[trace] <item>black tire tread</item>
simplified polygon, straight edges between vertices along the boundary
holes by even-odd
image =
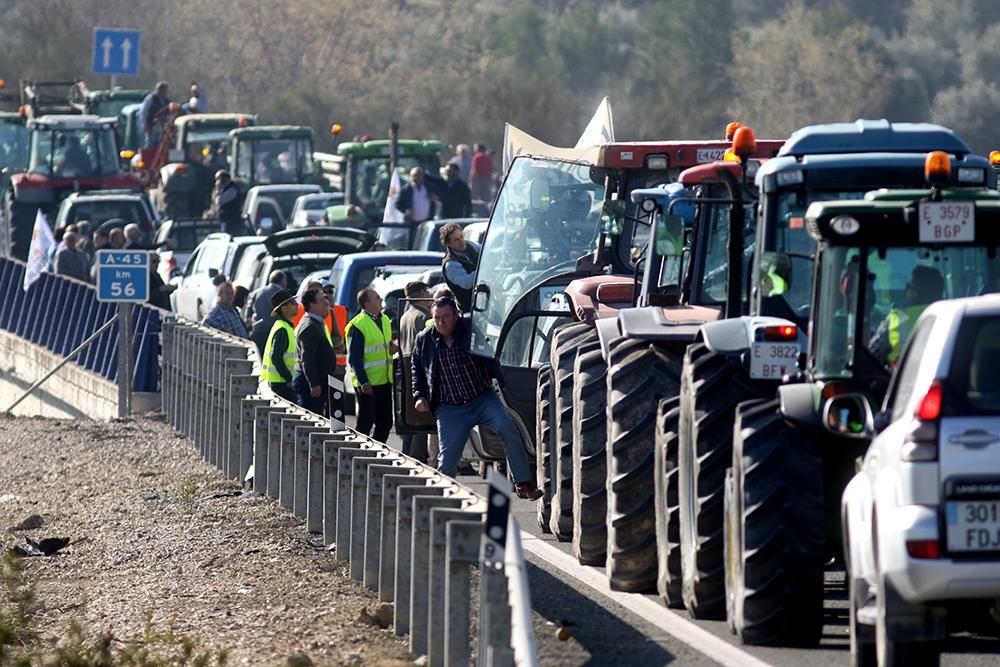
[[[677,395],[681,362],[680,350],[666,350],[647,341],[623,338],[614,341],[610,347],[607,379],[608,409],[607,467],[608,510],[606,570],[612,589],[635,592],[655,590],[658,572],[655,521],[654,454],[657,410],[660,400]]]
[[[536,451],[536,484],[543,493],[537,504],[537,520],[540,527],[544,532],[548,532],[551,508],[552,482],[550,474],[551,466],[550,460],[551,450],[550,442],[551,434],[551,373],[548,365],[543,365],[539,370],[536,388],[536,431],[535,435]]]
[[[681,587],[680,536],[677,468],[678,426],[680,414],[680,397],[672,397],[660,401],[657,416],[657,425],[655,441],[655,504],[658,565],[657,590],[667,606],[673,608],[683,608]]]
[[[574,405],[572,454],[573,528],[572,548],[580,564],[600,565],[605,563],[607,542],[607,459],[606,450],[607,428],[607,365],[599,340],[590,340],[580,347],[574,364],[573,381],[573,401]]]

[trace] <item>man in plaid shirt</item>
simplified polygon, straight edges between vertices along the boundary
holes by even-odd
[[[234,305],[235,293],[233,285],[227,281],[223,281],[217,288],[217,302],[204,318],[202,324],[231,334],[238,337],[247,338],[248,334],[242,319]]]
[[[432,311],[434,326],[418,333],[412,354],[412,392],[417,412],[434,412],[439,436],[439,469],[443,474],[454,476],[463,450],[472,428],[478,425],[486,425],[501,437],[518,496],[535,501],[542,495],[536,484],[520,434],[492,387],[491,378],[495,378],[503,385],[503,373],[495,360],[477,357],[470,353],[471,330],[467,321],[459,317],[455,301],[450,297],[436,299]]]

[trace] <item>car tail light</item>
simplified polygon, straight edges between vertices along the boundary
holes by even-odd
[[[939,380],[934,380],[925,395],[921,399],[914,414],[915,419],[905,438],[901,452],[902,460],[910,462],[929,462],[936,461],[938,457],[938,425],[937,421],[940,416],[943,396],[943,383]]]
[[[775,326],[766,326],[763,330],[763,337],[764,341],[775,342],[793,341],[797,339],[798,333],[797,326],[793,325],[777,325]]]
[[[175,259],[171,257],[167,259],[165,263],[168,269],[168,273],[172,273],[173,271],[177,269],[177,263]]]
[[[918,559],[939,559],[941,556],[940,547],[937,540],[911,540],[906,542],[907,551],[910,557]]]

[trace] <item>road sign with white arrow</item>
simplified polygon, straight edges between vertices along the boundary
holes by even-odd
[[[92,68],[94,74],[125,75],[136,76],[139,70],[140,42],[140,30],[122,29],[94,28],[94,34]]]

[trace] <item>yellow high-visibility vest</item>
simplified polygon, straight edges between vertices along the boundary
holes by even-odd
[[[285,384],[286,380],[281,376],[272,360],[274,335],[280,329],[285,329],[288,339],[288,344],[283,357],[286,368],[291,372],[296,363],[294,330],[291,324],[282,318],[277,318],[274,323],[268,335],[264,349],[264,358],[262,362],[262,378],[272,384]]]
[[[362,311],[349,322],[345,330],[345,336],[349,336],[352,328],[357,328],[364,338],[365,343],[363,361],[364,368],[370,384],[375,385],[384,385],[392,382],[392,356],[390,348],[392,337],[391,322],[388,316],[383,313],[381,317],[381,329],[367,312]],[[356,388],[361,385],[352,371],[352,383]]]

